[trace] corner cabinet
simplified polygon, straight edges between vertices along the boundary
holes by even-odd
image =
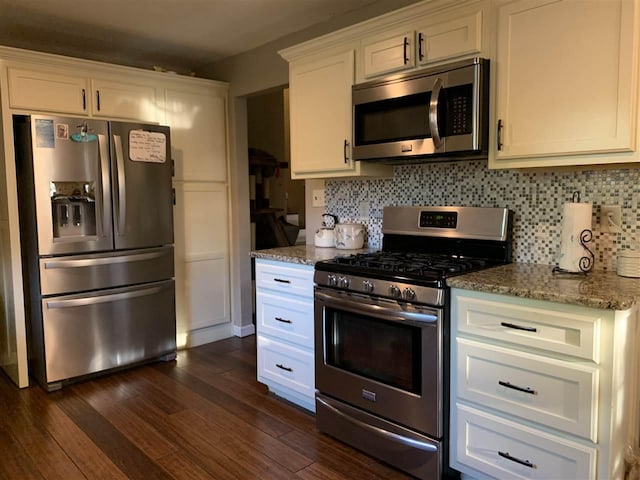
[[[637,43],[637,3],[632,0],[595,1],[586,3],[569,0],[519,0],[497,2],[495,13],[497,27],[496,61],[491,65],[496,84],[492,94],[496,104],[492,142],[493,150],[490,167],[499,168],[606,163],[584,155],[614,155],[636,150],[637,89],[638,62]],[[616,161],[633,161],[620,155]]]
[[[577,480],[623,480],[625,473],[624,453],[626,448],[639,435],[633,431],[637,421],[636,367],[638,351],[638,319],[636,310],[613,311],[455,289],[452,292],[451,335],[450,464],[470,478],[514,479],[523,478]]]
[[[314,270],[313,266],[258,259],[255,262],[256,286],[257,373],[257,379],[268,386],[273,393],[313,412],[315,411],[315,385],[313,279]]]
[[[389,167],[353,161],[351,154],[352,125],[351,110],[351,89],[354,79],[354,50],[350,49],[342,52],[309,60],[303,59],[292,61],[289,69],[290,115],[291,179],[367,176],[390,176],[393,170]]]

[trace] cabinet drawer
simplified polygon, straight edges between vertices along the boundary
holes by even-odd
[[[258,333],[269,335],[298,344],[307,348],[313,348],[314,335],[313,330],[314,323],[313,300],[309,299],[301,299],[285,297],[264,291],[259,291],[256,296],[256,313]]]
[[[274,382],[310,398],[314,398],[315,392],[314,357],[312,351],[294,347],[257,335],[257,375],[259,381],[269,384]]]
[[[456,342],[457,380],[457,397],[485,405],[554,428],[586,438],[596,442],[597,436],[598,369],[571,364],[563,361],[531,354],[483,344],[465,339],[458,338]]]
[[[545,302],[529,301],[527,305],[516,305],[499,296],[491,296],[494,300],[487,300],[459,294],[454,296],[452,315],[456,317],[458,331],[568,355],[587,359],[599,362],[598,336],[601,328],[602,318],[595,309],[580,309],[584,313],[574,313],[578,308],[573,307],[574,312],[564,311],[560,308],[554,309],[545,306]],[[484,298],[490,298],[485,293]]]
[[[281,293],[286,293],[298,295],[310,298],[313,298],[313,275],[314,271],[313,267],[301,265],[295,266],[281,262],[273,262],[256,260],[255,270],[256,278],[256,289],[268,289],[277,291]]]
[[[518,479],[573,479],[588,480],[595,479],[596,450],[567,440],[514,423],[500,417],[488,414],[457,403],[453,417],[451,454],[453,467],[465,471],[464,465],[497,479],[513,480]]]

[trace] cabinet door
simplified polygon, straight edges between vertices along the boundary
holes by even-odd
[[[126,83],[114,81],[93,79],[91,83],[92,87],[92,115],[102,117],[130,119],[153,122],[158,122],[161,118],[162,107],[157,101],[155,88],[151,86]]]
[[[166,123],[171,127],[172,145],[172,157],[175,163],[175,179],[187,181],[210,181],[227,182],[227,151],[226,92],[209,90],[199,92],[191,91],[183,91],[168,89],[165,93]]]
[[[425,65],[442,60],[479,53],[482,49],[482,10],[447,21],[433,22],[420,28],[417,33],[417,60],[419,65]]]
[[[409,69],[415,67],[414,42],[414,32],[410,31],[396,36],[364,45],[363,53],[364,57],[364,75],[368,78],[383,74]]]
[[[88,78],[9,67],[8,71],[9,83],[9,104],[12,109],[19,109],[87,115]]]
[[[175,241],[175,263],[177,326],[179,344],[186,335],[194,330],[230,322],[230,287],[228,224],[228,193],[226,184],[189,182],[176,182],[176,205],[174,209]]]
[[[633,52],[634,2],[622,0],[578,2],[570,0],[521,0],[502,4],[497,9],[498,32],[497,61],[493,70],[497,74],[496,158],[537,157],[590,153],[630,151],[635,149],[634,121],[635,113],[635,75],[637,59]]]
[[[351,135],[351,88],[354,78],[354,51],[349,51],[313,62],[299,63],[292,63],[290,67],[290,90],[291,164],[292,178],[303,178],[308,173],[344,174],[354,171],[355,163],[350,157]]]

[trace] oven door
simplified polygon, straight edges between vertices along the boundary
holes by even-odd
[[[388,420],[436,438],[443,436],[443,395],[442,310],[340,291],[316,287],[315,300],[316,389],[324,394]]]

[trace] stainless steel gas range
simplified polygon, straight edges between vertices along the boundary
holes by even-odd
[[[452,276],[511,262],[512,211],[501,208],[452,207],[413,207],[385,207],[383,215],[383,242],[381,251],[336,258],[316,263],[315,271],[316,422],[318,429],[419,478],[431,480],[458,476],[448,466],[449,298],[446,280]]]

